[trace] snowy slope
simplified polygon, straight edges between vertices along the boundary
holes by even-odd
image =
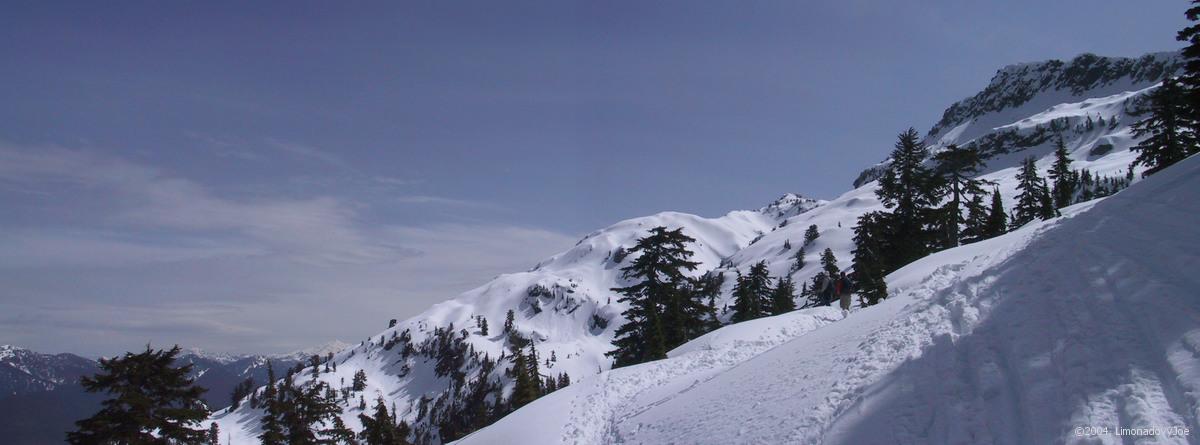
[[[894,296],[878,306],[856,311],[843,321],[795,328],[797,320],[821,315],[808,310],[723,328],[706,336],[720,337],[794,329],[794,339],[761,353],[754,348],[742,359],[739,345],[714,346],[703,337],[673,352],[670,359],[612,371],[556,392],[466,438],[460,443],[714,443],[1056,443],[1078,441],[1075,426],[1110,427],[1110,434],[1091,437],[1099,443],[1123,443],[1115,429],[1186,427],[1196,431],[1200,409],[1200,284],[1193,270],[1200,260],[1200,158],[1194,157],[1109,199],[1074,206],[1052,221],[1034,223],[1002,237],[938,253],[903,268],[887,277]],[[1156,443],[1189,443],[1185,437],[1156,436]],[[710,358],[715,350],[727,361]]]
[[[610,350],[613,331],[624,321],[620,314],[625,308],[610,289],[625,284],[619,279],[620,267],[631,259],[616,257],[654,226],[682,227],[685,234],[698,239],[691,247],[701,265],[696,275],[708,271],[726,274],[725,286],[716,306],[721,309],[731,301],[732,276],[757,262],[766,260],[773,278],[791,273],[798,285],[816,274],[819,253],[829,247],[847,268],[853,247],[850,236],[858,216],[883,208],[873,193],[876,186],[868,169],[858,187],[829,202],[806,199],[790,194],[756,211],[736,211],[715,219],[671,212],[624,221],[584,237],[576,246],[539,263],[527,272],[503,275],[480,287],[434,307],[335,355],[338,371],[319,375],[319,379],[341,389],[359,368],[368,374],[368,401],[378,395],[399,408],[401,418],[420,426],[420,399],[437,397],[450,387],[449,379],[435,375],[428,360],[405,358],[385,345],[394,336],[407,330],[416,344],[439,328],[466,329],[466,340],[474,350],[495,358],[505,350],[505,338],[499,334],[507,310],[514,310],[516,331],[535,340],[542,357],[558,357],[541,370],[548,375],[567,372],[574,383],[608,369],[611,361],[602,354]],[[949,144],[975,144],[990,156],[983,179],[995,180],[1009,207],[1014,203],[1016,166],[1025,156],[1036,156],[1044,173],[1049,166],[1054,137],[1062,136],[1077,169],[1086,168],[1099,175],[1123,176],[1133,156],[1127,149],[1135,143],[1127,127],[1137,119],[1127,114],[1157,84],[1159,75],[1178,69],[1177,53],[1161,53],[1137,59],[1083,57],[1067,62],[1052,61],[1004,67],[982,93],[952,106],[926,137],[934,152]],[[256,434],[258,412],[245,406],[239,412],[214,415],[222,431],[249,438]],[[807,248],[806,267],[793,270],[794,256],[809,225],[818,225],[821,236]],[[706,359],[713,365],[703,370],[679,363],[681,375],[712,373],[748,356],[735,350],[734,358]],[[358,428],[357,398],[346,405],[345,422],[352,428]],[[489,322],[490,334],[483,336],[474,319],[481,316]],[[719,347],[708,351],[720,357]]]

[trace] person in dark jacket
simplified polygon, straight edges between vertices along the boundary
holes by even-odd
[[[844,271],[842,272],[835,283],[835,287],[840,299],[840,306],[843,311],[849,311],[851,303],[851,297],[850,284]]]

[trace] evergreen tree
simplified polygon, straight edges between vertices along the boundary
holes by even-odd
[[[779,279],[778,283],[772,291],[771,296],[772,305],[771,310],[772,315],[776,315],[790,312],[796,309],[795,302],[795,288],[793,280],[790,276],[785,276]]]
[[[378,398],[372,415],[359,414],[358,417],[363,427],[362,431],[357,435],[367,445],[407,445],[407,432],[402,436],[395,417],[389,413],[383,398]]]
[[[1004,234],[1007,230],[1008,225],[1007,216],[1003,204],[1001,195],[998,188],[994,188],[992,195],[991,204],[988,216],[983,233],[983,238],[990,238]]]
[[[888,225],[890,215],[882,212],[871,212],[860,216],[854,229],[854,238],[855,248],[853,252],[853,267],[855,283],[863,306],[876,304],[887,296],[887,287],[884,279],[890,267],[883,253],[889,250],[887,243],[891,239]]]
[[[1051,168],[1048,172],[1048,177],[1053,184],[1052,193],[1054,205],[1056,209],[1065,207],[1072,204],[1075,193],[1075,189],[1077,182],[1076,174],[1070,167],[1071,162],[1063,140],[1060,136],[1056,141],[1055,160]]]
[[[766,316],[772,307],[772,292],[769,274],[765,260],[752,265],[747,275],[739,275],[733,291],[734,301],[734,313],[731,317],[731,321],[738,322],[750,320]]]
[[[1187,103],[1182,89],[1174,78],[1167,78],[1148,98],[1148,104],[1136,111],[1135,115],[1149,115],[1132,126],[1133,134],[1136,138],[1147,137],[1143,141],[1130,149],[1139,153],[1133,165],[1141,164],[1148,167],[1142,176],[1149,176],[1181,160],[1198,151],[1196,135],[1194,131],[1194,122],[1188,121]]]
[[[1193,23],[1178,32],[1176,37],[1178,41],[1189,43],[1182,51],[1184,61],[1183,73],[1179,80],[1184,96],[1186,120],[1193,125],[1190,129],[1194,134],[1197,130],[1196,124],[1200,122],[1200,24],[1194,24],[1200,17],[1200,1],[1192,0],[1193,6],[1186,10],[1185,15],[1189,21]]]
[[[795,272],[803,269],[805,265],[806,261],[806,246],[802,245],[793,256],[793,263],[790,268],[790,272]]]
[[[983,160],[978,151],[974,148],[949,145],[946,149],[936,154],[933,158],[938,164],[936,172],[948,188],[950,200],[939,210],[942,215],[941,228],[938,235],[939,240],[938,245],[943,248],[957,247],[963,240],[960,228],[968,222],[963,216],[966,197],[970,195],[977,196],[983,193],[981,186],[982,181],[975,178],[983,164]]]
[[[489,334],[488,331],[488,323],[487,319],[481,316],[480,317],[479,321],[480,325],[481,335],[486,336]]]
[[[813,242],[820,237],[818,226],[812,223],[806,230],[804,234],[804,246],[808,246]]]
[[[830,248],[826,248],[824,252],[822,253],[820,262],[823,270],[826,274],[826,275],[832,279],[837,279],[840,274],[840,270],[838,266],[838,261],[834,254]]]
[[[154,350],[147,344],[146,351],[137,354],[127,353],[120,358],[100,359],[100,372],[93,376],[84,376],[79,383],[87,392],[103,392],[113,396],[101,403],[102,409],[91,417],[77,422],[77,430],[67,434],[67,441],[72,444],[159,443],[203,444],[207,437],[207,432],[200,424],[210,414],[200,398],[205,390],[194,385],[188,375],[192,369],[192,364],[176,367],[172,366],[181,349],[177,345],[169,350]]]
[[[623,314],[628,322],[617,329],[613,343],[617,348],[605,354],[615,358],[615,367],[664,358],[668,349],[688,340],[705,326],[705,306],[687,291],[687,279],[682,272],[695,270],[699,263],[688,260],[693,254],[685,245],[696,240],[683,234],[681,229],[669,230],[665,227],[654,227],[648,236],[641,238],[628,253],[642,253],[627,266],[622,268],[622,278],[633,281],[632,285],[611,289],[624,296],[618,301],[628,303],[628,309]]]
[[[258,436],[262,445],[284,445],[286,438],[281,420],[283,408],[276,386],[276,377],[272,365],[268,360],[268,381],[260,402],[265,408],[265,412],[261,420],[261,427],[262,431]]]
[[[889,252],[885,253],[891,263],[901,266],[924,256],[930,252],[931,238],[928,228],[935,213],[932,208],[939,200],[939,184],[936,176],[922,164],[928,152],[915,129],[911,128],[899,135],[890,157],[891,163],[880,179],[876,194],[886,207],[894,213],[892,232],[896,236]]]
[[[1028,157],[1022,163],[1021,169],[1016,176],[1018,183],[1018,194],[1012,222],[1013,227],[1019,227],[1035,219],[1048,219],[1054,216],[1053,202],[1044,180],[1037,173],[1036,160],[1032,157]]]
[[[513,310],[509,309],[506,314],[505,322],[503,328],[503,333],[507,335],[514,333],[514,326],[515,314]]]
[[[367,377],[364,370],[360,369],[354,374],[352,382],[352,390],[358,392],[365,390],[367,383]]]
[[[532,372],[536,367],[536,357],[527,356],[522,347],[514,346],[510,354],[512,365],[508,372],[514,383],[514,388],[509,400],[510,409],[516,410],[541,396],[540,377]]]
[[[971,200],[967,205],[968,214],[965,223],[966,225],[962,233],[963,243],[970,243],[984,239],[987,228],[988,216],[987,208],[984,204],[983,200],[984,192],[972,196]]]
[[[253,377],[247,377],[246,379],[236,385],[235,386],[231,394],[231,408],[236,410],[240,405],[241,401],[250,394],[254,389],[254,382]]]
[[[207,445],[220,445],[220,430],[218,424],[215,422],[211,422],[209,428],[207,432]]]

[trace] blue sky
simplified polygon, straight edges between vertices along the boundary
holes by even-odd
[[[1081,52],[1125,56],[1179,48],[1173,33],[1184,25],[1184,1],[701,2],[252,2],[30,2],[7,5],[0,21],[0,237],[0,341],[48,351],[115,353],[155,341],[226,351],[283,351],[337,338],[351,342],[376,332],[390,318],[403,318],[505,272],[525,269],[591,230],[622,219],[669,209],[716,217],[731,209],[759,207],[788,191],[826,199],[844,192],[861,169],[885,156],[897,133],[911,125],[925,132],[946,106],[983,88],[995,70],[1006,64],[1073,56]]]

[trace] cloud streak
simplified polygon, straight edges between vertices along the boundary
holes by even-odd
[[[111,353],[146,342],[177,343],[219,351],[284,351],[337,338],[348,339],[375,331],[362,327],[392,317],[402,318],[484,282],[497,274],[526,269],[541,259],[573,244],[574,237],[543,229],[499,224],[432,224],[413,226],[391,221],[372,221],[364,214],[376,205],[395,205],[395,196],[378,196],[379,202],[365,202],[336,195],[235,199],[221,196],[205,185],[153,166],[92,152],[54,147],[19,147],[0,144],[0,204],[19,213],[54,215],[38,222],[0,216],[0,282],[0,305],[8,315],[0,332],[0,343],[15,342],[50,351]],[[477,208],[485,204],[428,196],[412,196],[399,202]],[[46,193],[32,202],[13,197],[28,196],[27,189]],[[113,321],[80,323],[90,316]]]

